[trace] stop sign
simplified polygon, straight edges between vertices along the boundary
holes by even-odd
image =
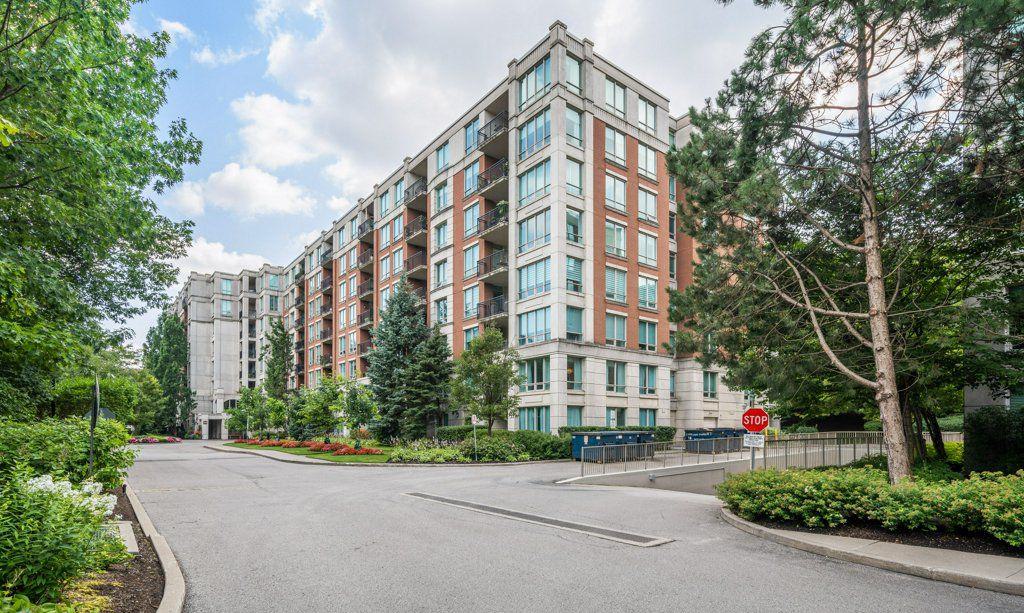
[[[741,423],[745,429],[751,432],[760,432],[766,429],[769,424],[769,416],[765,410],[761,408],[749,408],[742,416]]]

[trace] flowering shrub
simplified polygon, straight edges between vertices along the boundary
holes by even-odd
[[[301,444],[297,441],[292,441],[288,440],[290,441],[284,441],[281,445],[282,448],[299,448]]]
[[[381,449],[367,447],[356,449],[347,445],[341,445],[339,449],[336,449],[333,453],[333,455],[379,455],[384,453]]]
[[[278,440],[266,440],[259,443],[260,447],[278,447],[282,445],[282,441]]]
[[[77,483],[89,479],[100,483],[109,490],[121,485],[128,468],[134,463],[136,450],[128,446],[129,434],[122,424],[114,420],[99,420],[95,432],[94,462],[92,475],[88,473],[89,437],[89,421],[79,418],[63,419],[46,419],[29,422],[14,422],[0,419],[0,474],[12,471],[17,465],[25,465],[36,474],[50,474]]]
[[[128,442],[132,444],[142,444],[165,443],[178,443],[182,441],[182,439],[174,436],[143,436],[139,437],[131,437]]]
[[[370,439],[372,435],[368,429],[362,428],[353,431],[351,435],[353,439],[362,440],[366,440]]]
[[[322,445],[322,443],[314,441],[303,441],[300,445],[304,448],[311,448],[315,445]]]

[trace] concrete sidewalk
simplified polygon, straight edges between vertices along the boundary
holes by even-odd
[[[269,449],[248,449],[229,447],[224,443],[204,444],[205,448],[218,451],[262,456],[274,460],[291,463],[300,464],[337,465],[341,463],[321,459],[302,456]]]
[[[1024,596],[1024,558],[972,553],[938,548],[914,546],[874,540],[769,528],[740,518],[723,506],[721,515],[729,523],[743,531],[801,550],[837,559],[964,586]]]

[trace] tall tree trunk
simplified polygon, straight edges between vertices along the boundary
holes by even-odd
[[[939,425],[937,417],[931,409],[922,408],[922,415],[937,455],[939,459],[944,460],[948,457],[943,442],[941,429]]]
[[[910,462],[902,420],[895,376],[895,364],[891,342],[881,249],[881,240],[876,197],[873,186],[872,150],[868,82],[868,45],[865,25],[861,23],[858,29],[857,54],[859,181],[860,185],[864,249],[870,325],[876,371],[876,384],[875,395],[883,428],[883,436],[887,451],[889,479],[891,483],[896,483],[911,475]]]

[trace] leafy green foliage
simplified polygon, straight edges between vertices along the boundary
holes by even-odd
[[[518,414],[519,396],[509,391],[521,384],[522,378],[518,371],[518,354],[514,348],[509,348],[501,331],[495,328],[485,328],[482,334],[473,339],[455,362],[455,377],[452,389],[452,398],[455,403],[464,407],[472,415],[486,422],[488,433],[492,432],[495,420],[513,418]]]
[[[486,428],[481,426],[465,425],[459,425],[457,426],[442,426],[437,428],[435,432],[435,438],[440,441],[451,442],[459,442],[472,435],[475,427],[478,435],[482,435],[486,434]]]
[[[570,435],[574,432],[593,432],[616,431],[653,431],[655,442],[669,442],[674,441],[677,430],[675,427],[667,426],[563,426],[558,429],[560,435],[564,436]]]
[[[194,394],[189,385],[187,370],[189,350],[185,326],[171,311],[165,310],[160,314],[157,324],[148,331],[143,353],[144,364],[157,380],[164,394],[164,402],[156,409],[154,419],[155,427],[160,431],[180,434],[187,426],[196,406]]]
[[[508,433],[511,440],[526,453],[530,460],[546,460],[565,459],[571,457],[571,438],[567,436],[557,436],[542,432],[526,430],[516,430]]]
[[[26,597],[22,595],[12,596],[6,596],[0,595],[0,613],[75,613],[81,610],[76,605],[61,603],[52,603],[34,604]]]
[[[38,474],[49,474],[67,479],[74,483],[80,483],[88,479],[100,483],[108,490],[122,485],[127,469],[134,463],[134,452],[128,445],[129,434],[119,421],[99,419],[95,432],[94,467],[92,474],[88,474],[89,421],[78,418],[65,419],[47,419],[31,422],[14,422],[0,420],[0,473],[6,473],[18,466],[26,466]]]
[[[471,436],[464,440],[459,447],[463,455],[478,462],[505,462],[528,461],[530,457],[523,447],[509,436],[478,436],[475,441]]]
[[[155,428],[156,415],[162,412],[165,400],[162,388],[156,378],[146,369],[131,371],[131,375],[134,380],[138,390],[138,401],[128,423],[134,427],[134,433],[140,433],[149,432]]]
[[[94,405],[94,391],[96,379],[87,377],[73,377],[59,381],[55,387],[53,403],[56,409],[57,417],[82,417],[87,415]],[[99,379],[100,399],[100,406],[113,412],[117,419],[127,424],[133,421],[135,409],[139,401],[139,389],[134,380],[128,377],[117,377]]]
[[[352,380],[347,380],[342,384],[343,404],[343,410],[342,419],[347,427],[354,433],[365,427],[377,418],[377,409],[373,401],[372,395],[366,387]],[[357,446],[360,440],[356,438]]]
[[[1007,408],[994,406],[980,408],[966,415],[964,423],[964,441],[963,462],[967,471],[995,471],[1011,473],[1024,469],[1024,407]]]
[[[308,437],[322,437],[327,438],[337,428],[344,403],[342,382],[337,379],[328,377],[321,380],[316,388],[304,388],[300,394],[302,405],[301,409],[297,417]]]
[[[451,447],[429,447],[416,449],[404,447],[397,447],[391,453],[390,462],[399,463],[467,463],[472,461],[471,456],[467,457],[459,448]]]
[[[267,336],[267,343],[262,351],[266,367],[266,380],[263,384],[267,397],[281,401],[285,399],[288,390],[287,386],[288,378],[293,366],[294,358],[294,344],[291,335],[284,325],[280,318],[272,318]]]
[[[436,325],[430,331],[429,335],[416,347],[405,369],[405,377],[408,381],[408,391],[407,406],[403,416],[402,435],[406,440],[425,437],[429,425],[437,425],[449,407],[453,369],[452,354],[446,337]]]

